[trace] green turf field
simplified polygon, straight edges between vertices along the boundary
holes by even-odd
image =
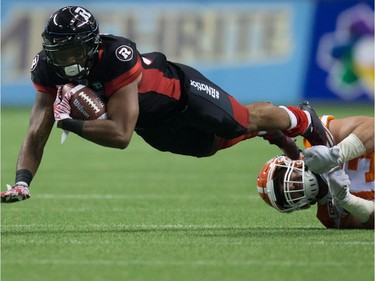
[[[286,215],[277,212],[264,204],[258,197],[255,185],[256,176],[265,161],[279,153],[278,149],[268,145],[260,139],[249,140],[207,159],[197,159],[158,152],[148,146],[136,135],[128,150],[122,151],[99,147],[72,134],[64,145],[59,144],[61,131],[54,129],[45,151],[45,157],[31,188],[32,198],[24,202],[1,206],[1,281],[77,281],[158,280],[187,281],[255,280],[260,281],[280,280],[297,281],[325,280],[334,281],[356,280],[367,281],[374,280],[374,231],[356,230],[326,230],[315,218],[315,208]],[[4,191],[6,183],[13,183],[16,159],[28,122],[28,110],[4,109],[2,113],[1,172],[1,186]],[[319,114],[333,113],[338,117],[356,114],[373,115],[372,107],[341,108],[316,107]]]

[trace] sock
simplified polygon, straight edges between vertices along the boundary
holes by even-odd
[[[311,118],[310,114],[306,111],[304,111],[296,107],[291,106],[283,107],[285,106],[280,106],[280,108],[284,109],[288,114],[291,121],[291,125],[289,129],[283,131],[284,134],[290,137],[295,137],[303,134],[307,129],[311,123]]]

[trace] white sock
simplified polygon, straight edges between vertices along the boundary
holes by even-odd
[[[283,106],[279,106],[279,108],[284,109],[287,113],[289,117],[290,121],[290,125],[291,124],[289,128],[287,129],[289,130],[295,128],[297,125],[297,119],[293,112],[288,109],[287,107]]]

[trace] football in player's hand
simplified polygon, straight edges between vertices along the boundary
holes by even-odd
[[[105,104],[98,94],[93,90],[87,86],[81,85],[65,84],[62,89],[62,95],[69,91],[71,92],[71,97],[70,102],[71,112],[70,116],[74,119],[85,120],[106,119],[106,109]]]

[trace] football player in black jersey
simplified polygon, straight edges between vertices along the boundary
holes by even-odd
[[[142,137],[145,141],[158,150],[198,157],[210,156],[243,140],[260,135],[271,143],[277,145],[291,158],[295,159],[299,157],[299,149],[291,138],[302,134],[313,144],[326,144],[329,140],[325,132],[324,126],[309,105],[305,103],[298,107],[279,107],[267,102],[242,105],[217,85],[210,81],[199,72],[189,66],[168,61],[165,55],[157,52],[141,54],[137,51],[136,44],[127,38],[110,35],[99,34],[98,22],[87,9],[77,6],[67,6],[56,11],[49,19],[42,34],[43,42],[43,50],[37,54],[33,61],[31,72],[31,78],[36,90],[36,99],[32,110],[28,131],[21,148],[17,163],[15,185],[8,187],[8,191],[1,193],[1,202],[16,202],[30,197],[28,188],[41,162],[43,150],[55,121],[58,127],[65,131],[72,132],[92,142],[109,147],[124,149],[128,146],[134,131]],[[84,121],[70,118],[69,94],[61,95],[61,86],[68,83],[87,85],[105,98],[108,119]]]

